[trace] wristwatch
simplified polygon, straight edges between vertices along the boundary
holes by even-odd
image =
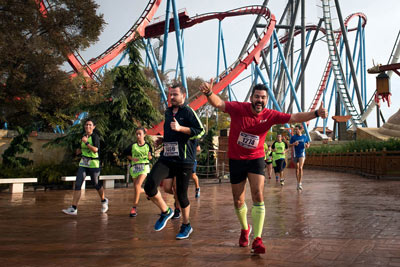
[[[208,97],[212,95],[214,93],[210,90],[209,92],[203,94],[206,96],[207,97]]]

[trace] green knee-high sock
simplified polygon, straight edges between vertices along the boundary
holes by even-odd
[[[242,229],[246,230],[248,229],[247,216],[247,207],[246,203],[239,208],[235,208],[235,211],[236,213],[242,228]]]
[[[252,212],[252,217],[254,233],[254,239],[261,236],[263,228],[265,216],[265,209],[264,202],[260,202],[258,203],[253,203]]]

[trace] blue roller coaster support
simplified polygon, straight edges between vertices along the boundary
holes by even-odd
[[[217,69],[216,73],[217,81],[215,82],[219,82],[219,71],[220,55],[221,40],[220,36],[221,38],[221,20],[219,20],[218,33],[218,37],[217,54]]]
[[[273,89],[274,80],[273,61],[273,50],[274,46],[273,43],[273,36],[270,37],[269,46],[269,63],[270,61],[269,68],[269,83],[271,86],[272,91]],[[268,108],[272,109],[272,104],[273,104],[271,99],[269,99],[268,104]]]
[[[282,110],[277,101],[274,95],[274,94],[268,84],[266,79],[260,69],[258,65],[257,66],[256,64],[255,69],[261,80],[263,84],[267,87],[268,91],[267,92],[269,96],[269,99],[271,99],[275,107],[275,109],[281,112],[282,112]],[[286,128],[290,128],[290,125],[286,123],[286,125],[285,123]]]
[[[302,57],[301,53],[303,52],[301,50],[296,62],[294,70],[294,74],[295,73],[297,72],[296,82],[295,83],[297,88],[299,81],[300,83],[299,79],[301,74],[301,68],[298,72],[297,70],[299,64]],[[288,85],[285,91],[283,99],[281,103],[281,106],[283,106],[285,100],[288,92],[289,90],[289,85]],[[307,48],[309,39],[311,32],[311,31],[308,31],[306,37],[306,43],[305,45]]]
[[[326,103],[325,101],[325,97],[327,90],[328,87],[329,89],[329,85],[330,81],[333,71],[333,69],[331,68],[328,76],[327,83],[326,81],[325,89],[323,93],[324,101],[323,99],[324,103]],[[317,118],[316,119],[316,120],[314,128],[316,128],[318,124],[320,117],[319,117]],[[325,129],[325,125],[326,123],[328,118],[324,120],[324,127]],[[328,112],[329,113],[330,104],[329,103]],[[325,130],[324,128],[324,132],[325,134]]]
[[[172,5],[174,17],[175,34],[176,38],[177,45],[178,51],[178,57],[180,65],[180,72],[182,84],[185,87],[186,91],[186,98],[188,98],[189,97],[188,92],[188,88],[187,86],[185,73],[184,66],[184,62],[182,46],[180,29],[179,18],[176,6],[175,0],[170,0],[172,1]]]
[[[292,81],[290,77],[290,73],[285,60],[281,45],[275,29],[274,28],[273,34],[277,45],[279,56],[281,57],[282,63],[284,67],[285,73],[286,71],[286,76],[290,86],[298,111],[298,112],[302,112],[302,110],[297,98],[295,89]],[[303,127],[305,130],[305,132],[309,140],[311,140],[306,123],[303,122]]]
[[[179,58],[178,58],[176,63],[175,74],[175,80],[177,80],[180,72],[179,71]],[[184,57],[184,30],[181,31],[182,48],[183,55]]]
[[[129,49],[125,49],[122,55],[116,64],[115,67],[118,67],[123,60],[124,60],[126,56],[129,52]],[[105,64],[104,66],[106,66]]]
[[[163,47],[162,62],[161,71],[164,75],[166,62],[167,51],[168,37],[170,20],[169,18],[170,14],[170,10],[171,0],[167,0],[166,7],[165,27],[164,30],[164,42]]]
[[[142,39],[143,44],[144,44],[148,61],[152,69],[161,94],[162,100],[164,103],[166,107],[168,107],[168,103],[167,98],[165,94],[165,90],[158,73],[156,66],[152,61],[150,55],[149,46],[150,40],[147,40],[147,45],[144,39]]]
[[[73,122],[73,126],[79,124],[81,121],[82,120],[88,116],[88,112],[81,112],[78,116],[78,118]]]
[[[359,37],[359,30],[361,27],[361,17],[359,20],[358,28],[354,45],[353,50],[353,52],[352,59],[354,63],[356,56],[357,48]],[[356,68],[356,75],[358,74],[360,59],[360,57],[358,57]],[[352,77],[350,72],[348,79],[348,88],[350,88],[351,80]],[[363,92],[362,85],[363,81],[361,79],[361,96],[363,100],[363,98],[364,90]],[[353,85],[352,100],[352,101],[354,100],[355,88]],[[346,70],[348,66],[348,61],[346,59]],[[359,48],[361,48],[361,42],[360,40],[360,44]],[[361,55],[360,51],[359,54],[360,55]]]
[[[368,99],[367,98],[367,91],[366,74],[366,70],[367,72],[366,65],[366,61],[365,50],[366,52],[365,45],[365,30],[363,27],[360,32],[361,36],[362,36],[361,40],[362,46],[362,70],[363,76],[364,92],[364,97],[365,95],[364,102],[364,106],[366,109]]]
[[[228,68],[226,56],[226,52],[225,47],[223,33],[222,29],[221,27],[220,35],[222,47],[224,62],[225,69],[227,69]],[[232,101],[232,89],[230,84],[229,83],[228,88],[229,101]]]
[[[270,70],[269,75],[269,84],[271,85],[271,89],[273,89],[274,79],[273,62],[273,51],[274,45],[273,36],[271,36],[270,39],[269,44],[270,42],[269,49],[269,59],[270,63],[269,66]]]
[[[293,94],[294,98],[298,111],[298,112],[302,112],[302,110],[298,101],[293,83],[290,77],[290,73],[286,62],[284,58],[284,56],[281,45],[279,41],[279,39],[275,30],[273,32],[276,42],[278,50],[279,55],[281,59],[287,78],[288,81]]]
[[[158,64],[157,59],[155,55],[153,47],[149,39],[147,41],[148,48],[149,46],[150,55],[152,56],[151,60],[156,68],[157,70],[158,68]]]

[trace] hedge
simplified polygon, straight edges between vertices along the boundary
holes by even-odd
[[[376,151],[382,151],[384,148],[388,151],[400,151],[400,139],[391,138],[385,141],[371,140],[361,140],[351,141],[347,143],[338,145],[332,145],[326,144],[328,145],[314,146],[310,147],[307,151],[308,154],[333,153],[357,152],[366,151],[372,149],[376,149]]]

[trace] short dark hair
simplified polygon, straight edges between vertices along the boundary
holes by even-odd
[[[268,92],[268,88],[263,84],[258,84],[254,85],[254,86],[252,90],[251,96],[253,96],[256,90],[262,90],[266,91],[267,94]]]
[[[171,88],[179,88],[182,94],[186,94],[186,90],[181,83],[176,83],[172,85]]]
[[[87,118],[86,120],[85,118],[84,125],[89,121],[91,121],[95,127],[96,125],[96,121],[92,118]]]
[[[295,128],[299,128],[301,131],[303,128],[301,124],[297,124],[296,123]]]
[[[144,127],[140,127],[135,130],[137,131],[142,130],[145,135],[146,133],[146,129]]]

